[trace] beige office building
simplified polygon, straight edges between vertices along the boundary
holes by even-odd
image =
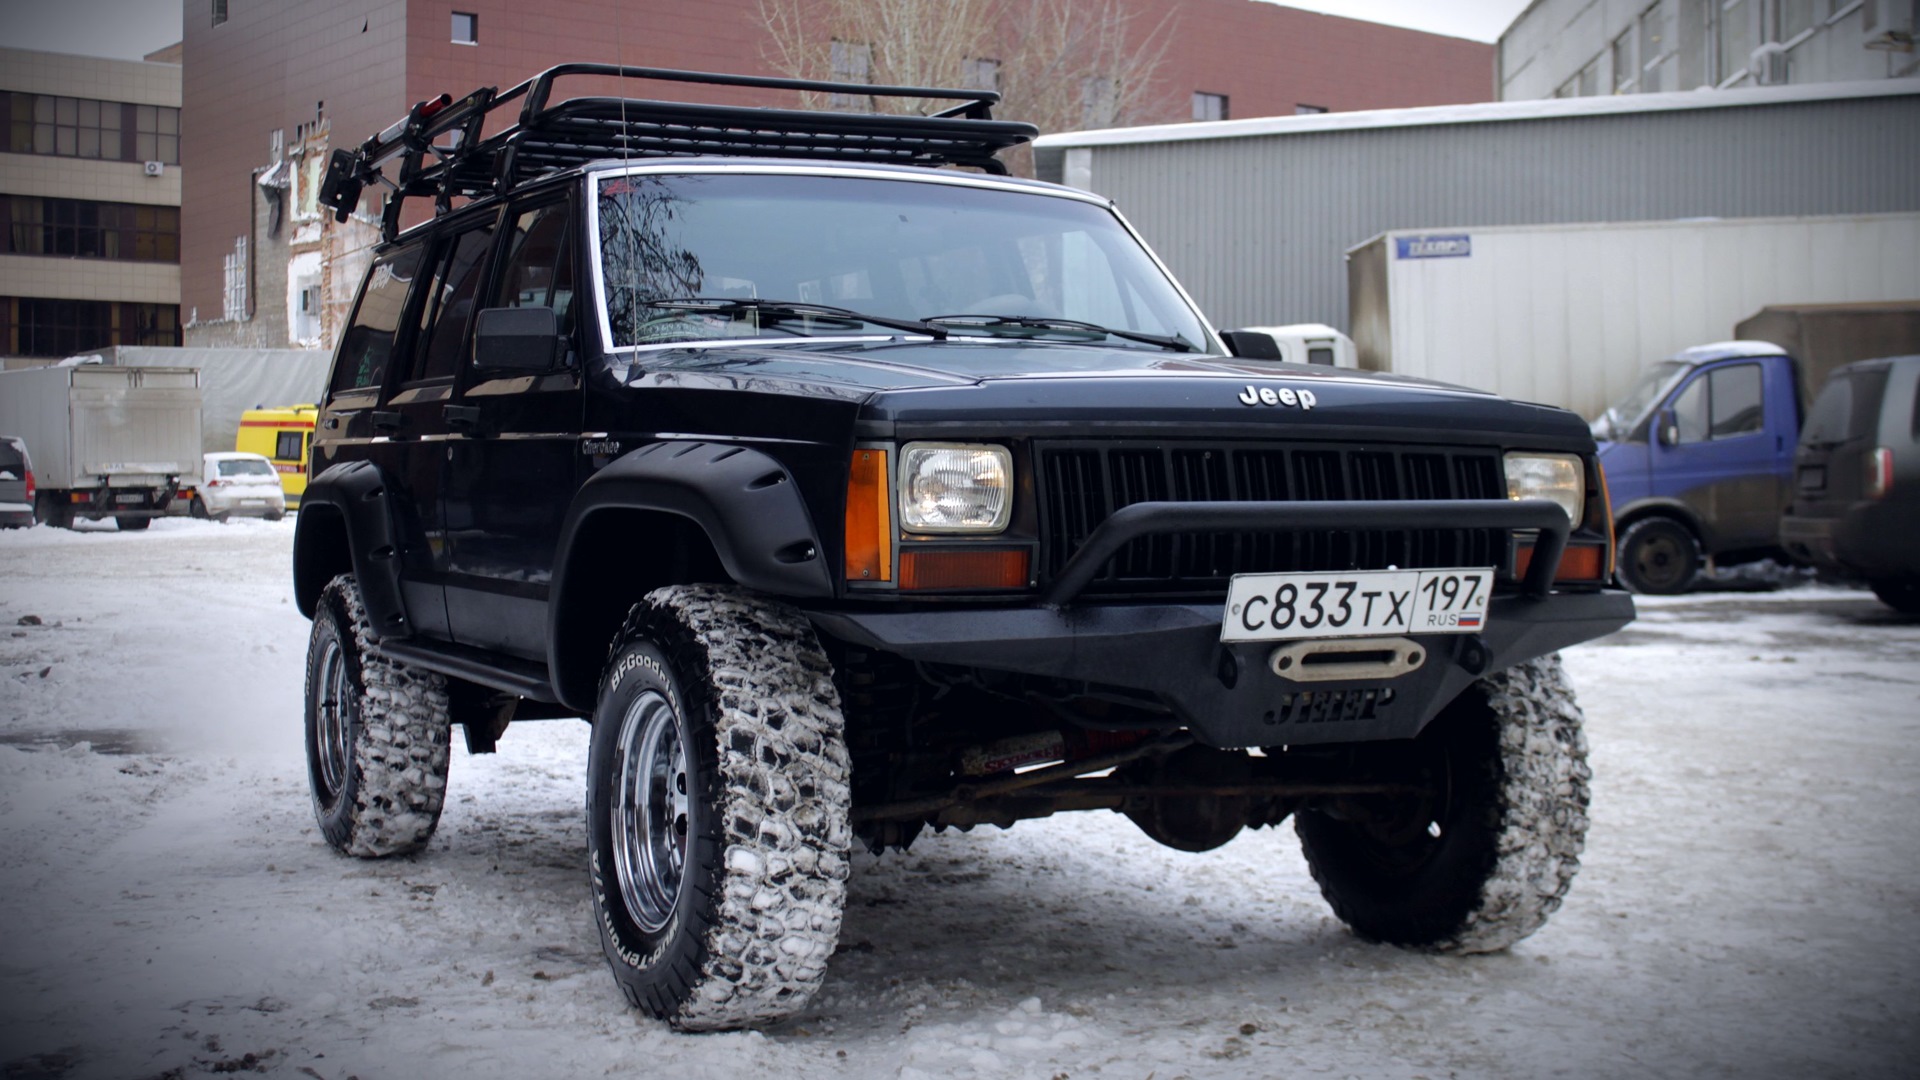
[[[0,358],[61,357],[111,345],[180,345],[180,113],[182,78],[177,46],[139,62],[0,48],[0,220]]]

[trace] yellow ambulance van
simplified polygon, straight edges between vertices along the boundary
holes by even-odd
[[[315,425],[317,412],[315,404],[303,404],[283,407],[250,409],[243,412],[234,450],[261,454],[271,460],[279,476],[289,510],[296,509],[306,485],[311,438]]]

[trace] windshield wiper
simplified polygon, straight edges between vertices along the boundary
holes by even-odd
[[[926,335],[942,341],[948,336],[946,329],[928,322],[868,314],[844,308],[808,302],[756,298],[691,296],[641,302],[646,307],[725,315],[732,315],[751,310],[764,321],[773,322],[798,318],[818,318],[862,322],[893,329]]]
[[[1179,352],[1198,352],[1199,348],[1179,335],[1162,335],[1112,328],[1085,321],[1050,316],[961,314],[929,317],[926,322],[934,324],[956,324],[990,329],[996,327],[1011,327],[1046,330],[1082,331],[1150,344]]]

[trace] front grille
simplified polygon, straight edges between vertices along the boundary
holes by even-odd
[[[1506,496],[1498,451],[1449,448],[1363,449],[1328,445],[1220,444],[1133,445],[1045,443],[1038,445],[1043,575],[1056,574],[1099,524],[1117,509],[1140,502],[1255,501],[1374,501],[1501,498]],[[1088,592],[1220,591],[1230,576],[1242,573],[1499,565],[1505,553],[1504,531],[1483,529],[1401,529],[1397,530],[1303,530],[1251,533],[1177,533],[1138,538],[1115,555],[1090,586]]]

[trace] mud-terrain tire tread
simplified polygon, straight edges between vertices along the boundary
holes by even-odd
[[[688,765],[696,787],[703,772],[715,785],[697,830],[713,843],[690,843],[678,914],[665,933],[673,936],[642,966],[623,961],[609,935],[608,909],[625,910],[611,867],[601,873],[594,817],[605,816],[602,769],[596,756],[589,787],[589,842],[594,854],[593,893],[603,943],[624,995],[638,1008],[685,1031],[723,1030],[776,1022],[803,1008],[822,981],[837,942],[845,900],[850,848],[850,768],[832,667],[805,616],[790,607],[731,586],[695,585],[658,588],[634,606],[610,650],[598,692],[602,703],[616,686],[623,657],[636,647],[651,647],[665,658],[678,684],[689,740],[708,738],[701,758],[713,766]],[[595,724],[617,725],[619,718],[599,715]],[[596,731],[596,744],[618,733]]]
[[[1350,896],[1334,865],[1340,854],[1328,841],[1334,834],[1306,814],[1296,815],[1296,826],[1314,878],[1336,915],[1365,938],[1441,953],[1471,954],[1501,951],[1537,931],[1561,904],[1579,868],[1587,828],[1591,778],[1582,715],[1557,653],[1487,676],[1462,695],[1481,695],[1493,723],[1495,752],[1467,765],[1475,786],[1488,795],[1482,806],[1470,808],[1464,829],[1475,830],[1445,873],[1469,900],[1451,910],[1413,912],[1416,904],[1369,904],[1370,897]]]
[[[394,660],[378,650],[359,589],[351,575],[339,575],[325,586],[318,601],[307,664],[305,700],[310,779],[317,818],[324,837],[332,847],[355,857],[377,858],[414,853],[426,847],[436,830],[444,803],[450,761],[451,725],[445,676]],[[323,634],[340,632],[349,681],[359,692],[358,721],[350,734],[351,768],[337,800],[325,805],[313,757],[314,693]]]

